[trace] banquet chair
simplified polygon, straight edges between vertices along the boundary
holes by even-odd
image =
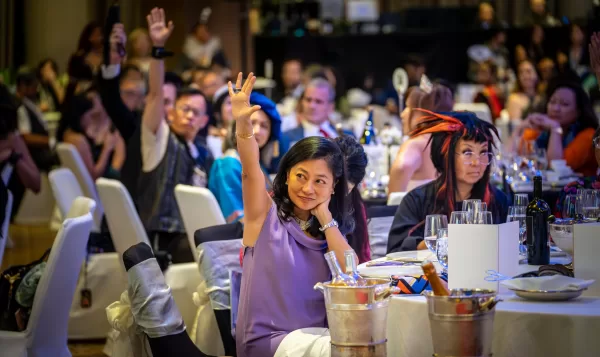
[[[7,201],[5,205],[5,217],[4,222],[2,222],[1,230],[0,235],[0,266],[2,265],[3,257],[4,252],[8,238],[8,231],[10,223],[11,212],[12,208],[13,198],[12,194],[9,190],[8,193]]]
[[[387,245],[390,229],[396,212],[398,208],[397,204],[396,206],[372,206],[367,209],[367,227],[371,250],[371,258],[376,259],[385,256],[387,251]]]
[[[54,212],[55,204],[51,189],[49,183],[48,177],[45,173],[41,173],[41,185],[40,190],[37,194],[27,188],[24,194],[17,213],[14,218],[14,223],[21,225],[35,225],[48,224],[50,223]]]
[[[69,218],[65,220],[55,239],[43,274],[37,287],[36,294],[33,305],[27,327],[23,332],[0,331],[0,351],[1,356],[22,357],[71,357],[67,344],[67,327],[69,316],[69,311],[79,275],[79,268],[85,257],[87,241],[93,224],[92,213],[95,207],[94,201],[80,196],[75,202],[69,213]]]
[[[70,315],[68,337],[72,340],[105,338],[111,328],[105,320],[106,313],[104,309],[111,303],[119,298],[120,293],[125,289],[127,282],[119,264],[120,258],[116,252],[91,254],[87,260],[86,272],[86,279],[80,279],[77,286],[75,298],[72,304]],[[67,217],[67,214],[77,197],[84,196],[79,183],[72,172],[66,168],[60,168],[51,171],[49,177],[56,202],[62,217]],[[79,292],[84,286],[91,291],[93,298],[93,305],[83,309],[78,300]],[[91,325],[88,321],[99,321]]]
[[[210,190],[200,187],[196,187],[180,184],[175,187],[175,196],[188,238],[189,243],[196,263],[198,260],[198,254],[196,250],[196,245],[194,239],[194,231],[207,227],[225,224],[226,222],[219,205],[216,199]]]
[[[97,205],[94,215],[94,232],[100,232],[100,229],[104,212],[103,206],[100,201],[92,178],[84,164],[82,158],[73,145],[66,143],[58,143],[56,147],[57,154],[62,166],[70,169],[75,176],[84,195],[96,201]]]
[[[455,111],[466,111],[473,112],[480,119],[492,124],[494,123],[494,119],[487,104],[483,103],[455,103],[453,109]]]
[[[230,271],[241,272],[239,257],[241,245],[241,239],[230,239],[228,240],[214,240],[201,243],[198,247],[199,260],[198,265],[203,279],[194,298],[198,304],[197,320],[193,328],[196,332],[194,343],[203,351],[210,354],[231,356],[235,355],[235,341],[232,335],[231,322]]]
[[[400,205],[401,202],[408,192],[391,192],[388,198],[387,205],[390,206],[396,206]]]
[[[107,222],[116,251],[120,257],[129,248],[139,243],[145,243],[152,246],[127,189],[120,181],[100,177],[96,182],[99,196],[106,209],[105,213]],[[200,274],[196,263],[183,263],[181,264],[172,264],[164,273],[178,307],[182,314],[187,325],[191,327],[197,310],[192,297],[200,282]],[[118,296],[124,290],[120,289]],[[123,273],[122,269],[119,274]]]

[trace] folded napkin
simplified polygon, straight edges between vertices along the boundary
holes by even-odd
[[[500,284],[511,289],[534,291],[574,291],[583,289],[588,287],[594,283],[594,280],[585,280],[577,279],[561,275],[556,275],[552,276],[544,276],[538,277],[518,278],[501,281]]]

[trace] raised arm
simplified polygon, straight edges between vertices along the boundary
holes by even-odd
[[[149,91],[145,108],[143,114],[143,125],[153,133],[156,134],[163,118],[164,114],[164,108],[162,87],[164,80],[164,61],[161,59],[152,58],[150,62],[149,77]],[[154,8],[147,17],[148,27],[153,46],[162,48],[173,31],[174,26],[172,22],[166,23],[165,18],[165,14],[163,9]]]
[[[237,146],[242,166],[242,186],[244,209],[245,225],[243,243],[247,246],[254,246],[272,203],[266,189],[264,175],[260,166],[259,148],[254,136],[252,123],[250,118],[253,113],[260,110],[260,106],[251,106],[249,100],[256,78],[253,73],[249,74],[242,88],[242,73],[238,73],[235,93],[231,82],[228,83],[229,93],[231,97],[233,117],[236,121],[236,128]]]
[[[390,194],[394,192],[406,192],[408,184],[413,175],[422,163],[422,158],[424,154],[423,150],[415,139],[409,140],[402,145],[390,171],[390,179],[388,189],[388,193]]]

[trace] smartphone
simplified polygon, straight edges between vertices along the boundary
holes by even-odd
[[[104,32],[104,36],[105,48],[110,48],[110,37],[114,24],[121,22],[120,13],[120,7],[118,1],[114,1],[114,2],[109,9],[105,24]],[[126,54],[125,48],[123,44],[118,44],[117,47],[118,52],[121,57],[124,57]],[[110,59],[110,51],[104,51],[104,57],[105,63],[109,63]]]

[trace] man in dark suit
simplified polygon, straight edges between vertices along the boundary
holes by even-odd
[[[283,133],[281,141],[282,152],[284,153],[297,142],[305,137],[316,136],[320,136],[330,138],[335,138],[339,135],[336,129],[331,123],[329,119],[335,108],[335,91],[326,79],[316,78],[309,82],[301,99],[301,109],[299,113],[300,126]],[[353,135],[350,131],[343,134]]]

